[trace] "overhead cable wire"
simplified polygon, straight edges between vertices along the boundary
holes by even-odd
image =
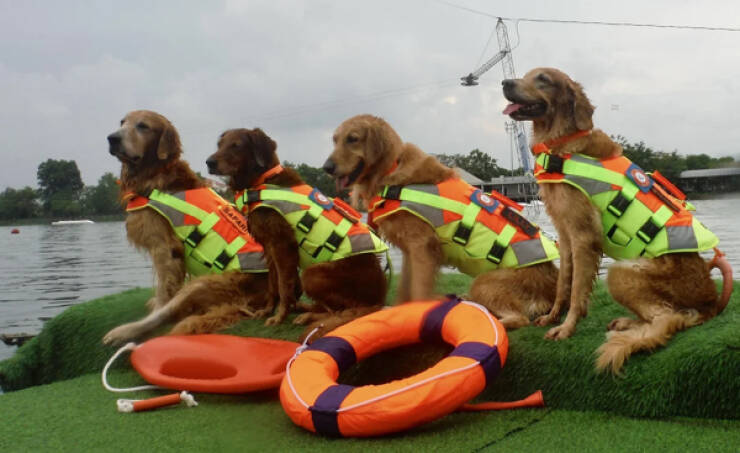
[[[687,25],[659,24],[645,23],[623,22],[600,21],[578,20],[552,19],[513,17],[505,17],[478,10],[443,0],[433,0],[453,8],[467,11],[476,14],[492,18],[513,21],[545,23],[575,24],[584,25],[618,26],[651,28],[674,29],[680,29],[706,31],[715,31],[740,32],[740,27],[721,27],[709,26]]]
[[[339,99],[331,101],[320,102],[313,104],[308,104],[266,114],[262,116],[249,119],[250,122],[257,122],[294,116],[316,111],[320,111],[350,105],[371,102],[393,97],[406,95],[432,88],[440,88],[457,84],[459,79],[453,78],[402,88],[390,89],[346,99]]]

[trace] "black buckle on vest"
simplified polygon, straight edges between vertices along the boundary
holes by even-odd
[[[198,245],[203,238],[204,236],[199,232],[197,228],[196,228],[185,238],[185,242],[189,245],[194,248]]]
[[[391,200],[399,200],[401,191],[404,187],[400,185],[395,185],[393,186],[386,186],[386,189],[384,191],[383,198]]]
[[[617,217],[621,217],[632,201],[628,199],[620,192],[618,192],[614,199],[607,206],[607,210],[611,213]]]
[[[223,270],[224,270],[229,263],[233,257],[234,256],[230,256],[225,250],[221,252],[221,254],[213,261],[213,265],[215,265],[218,269]]]
[[[547,173],[563,173],[563,167],[565,160],[558,156],[552,155],[548,155],[547,161],[544,167]]]
[[[648,244],[652,241],[661,229],[662,228],[655,224],[651,217],[650,217],[637,232],[636,234],[644,243]]]
[[[336,251],[341,243],[343,241],[344,237],[340,236],[334,232],[332,232],[328,239],[326,241],[324,245],[327,248],[333,252],[337,252]]]
[[[249,204],[261,201],[261,191],[259,190],[247,190],[245,194],[244,199],[245,203]]]
[[[530,222],[525,218],[512,209],[507,207],[501,211],[501,214],[504,218],[515,226],[519,228],[526,234],[530,237],[535,237],[538,231],[538,227]]]
[[[493,245],[489,251],[486,257],[488,260],[496,264],[500,264],[506,249],[506,247],[495,241]]]
[[[310,215],[310,213],[306,212],[303,217],[299,220],[297,224],[297,228],[298,228],[305,233],[308,233],[312,228],[317,219]]]
[[[460,223],[454,234],[452,238],[454,242],[463,245],[467,244],[469,238],[472,231],[472,229],[467,227],[461,223]]]

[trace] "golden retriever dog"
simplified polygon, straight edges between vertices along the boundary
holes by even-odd
[[[344,121],[336,130],[333,137],[334,149],[323,168],[335,178],[339,189],[352,186],[353,203],[366,205],[384,186],[433,185],[456,177],[456,173],[411,143],[404,143],[394,129],[383,119],[370,115],[359,115]],[[489,271],[476,276],[469,293],[469,298],[487,307],[509,329],[528,325],[534,317],[548,312],[554,301],[557,269],[551,261],[517,269],[505,268]],[[399,210],[378,220],[377,227],[382,237],[403,251],[403,263],[396,302],[433,299],[436,278],[441,265],[448,264],[443,252],[443,244],[435,229],[427,222],[407,211]]]
[[[314,305],[300,304],[300,308],[309,311],[298,316],[293,323],[308,325],[303,337],[315,328],[320,328],[312,338],[316,338],[351,320],[380,309],[385,301],[387,282],[378,258],[371,247],[362,252],[342,258],[313,263],[304,267],[299,278],[299,245],[296,239],[296,231],[280,212],[269,208],[251,208],[245,205],[250,233],[263,245],[270,272],[271,288],[279,297],[277,312],[265,323],[269,325],[281,323],[292,308],[296,306],[294,286],[300,282],[307,296],[314,301]],[[230,188],[237,194],[264,184],[288,188],[301,186],[305,184],[297,172],[290,168],[282,168],[276,150],[277,144],[259,128],[251,129],[235,129],[224,131],[218,142],[218,150],[207,159],[210,174],[227,176]],[[343,241],[352,241],[348,235]]]
[[[652,258],[619,261],[610,267],[607,279],[609,292],[615,300],[633,312],[639,319],[619,318],[610,322],[607,342],[599,348],[596,366],[599,371],[609,370],[617,374],[629,356],[639,350],[651,350],[666,343],[674,333],[706,321],[721,312],[729,299],[731,276],[727,260],[718,259],[725,278],[725,289],[719,298],[710,274],[710,266],[695,252],[668,253]],[[516,121],[532,121],[534,142],[547,146],[547,155],[567,158],[574,153],[601,160],[622,156],[622,148],[599,129],[593,129],[592,116],[594,109],[581,86],[558,69],[538,68],[528,72],[523,78],[503,81],[503,92],[510,105],[503,111]],[[569,184],[543,183],[540,187],[540,194],[559,236],[561,262],[555,303],[550,313],[536,321],[541,325],[558,322],[563,309],[569,305],[565,321],[547,332],[546,337],[555,340],[567,338],[574,333],[579,319],[585,315],[605,243],[601,212],[584,193]],[[649,180],[640,169],[640,179],[646,186]]]
[[[152,312],[141,320],[120,326],[110,331],[102,340],[107,344],[120,343],[147,333],[168,321],[179,320],[170,332],[174,334],[207,333],[226,327],[246,317],[252,317],[254,309],[259,308],[267,303],[268,278],[266,273],[250,273],[230,272],[200,276],[191,280],[183,287],[186,277],[185,251],[183,243],[176,235],[168,220],[152,209],[147,208],[128,212],[126,219],[127,239],[137,248],[147,252],[151,258],[156,280],[155,295],[146,303]],[[128,113],[121,122],[119,129],[108,136],[109,152],[121,162],[120,186],[121,199],[124,207],[133,196],[148,194],[154,189],[164,192],[177,192],[206,187],[204,181],[195,174],[181,157],[182,152],[178,131],[164,116],[150,111],[140,110]]]

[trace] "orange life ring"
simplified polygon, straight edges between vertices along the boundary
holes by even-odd
[[[504,327],[480,305],[451,297],[444,301],[412,302],[370,314],[340,327],[314,342],[288,362],[280,390],[280,400],[285,411],[294,423],[310,431],[331,436],[372,436],[396,432],[436,419],[456,410],[480,393],[498,373],[504,364],[508,349],[508,340]],[[354,363],[381,351],[408,344],[442,340],[456,347],[448,356],[430,368],[414,376],[384,384],[356,387],[336,383],[338,375]]]
[[[199,392],[232,394],[277,388],[283,377],[286,364],[295,353],[298,343],[273,339],[241,337],[229,335],[207,334],[183,336],[163,336],[149,340],[133,349],[130,359],[132,365],[147,382],[166,388]]]

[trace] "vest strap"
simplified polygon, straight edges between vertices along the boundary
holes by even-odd
[[[213,262],[214,266],[221,270],[225,269],[234,257],[243,246],[247,243],[245,239],[241,236],[237,236],[231,243],[230,242]]]
[[[616,217],[621,217],[627,209],[630,204],[632,200],[625,197],[620,190],[615,197],[609,204],[606,209]]]
[[[460,222],[457,228],[452,237],[453,241],[457,243],[462,245],[466,245],[472,232],[472,228],[471,228]]]
[[[506,249],[506,247],[502,245],[496,240],[493,245],[489,251],[486,256],[487,259],[495,264],[500,264]]]
[[[543,154],[544,158],[544,166],[545,172],[550,173],[563,173],[563,169],[565,161],[562,157],[554,155],[547,154]]]
[[[640,228],[636,233],[639,238],[644,242],[648,244],[653,240],[660,230],[661,228],[660,226],[656,225],[652,218],[649,218]]]
[[[204,236],[197,228],[196,228],[191,231],[191,233],[185,238],[185,242],[191,247],[196,248],[199,243],[200,243]]]

